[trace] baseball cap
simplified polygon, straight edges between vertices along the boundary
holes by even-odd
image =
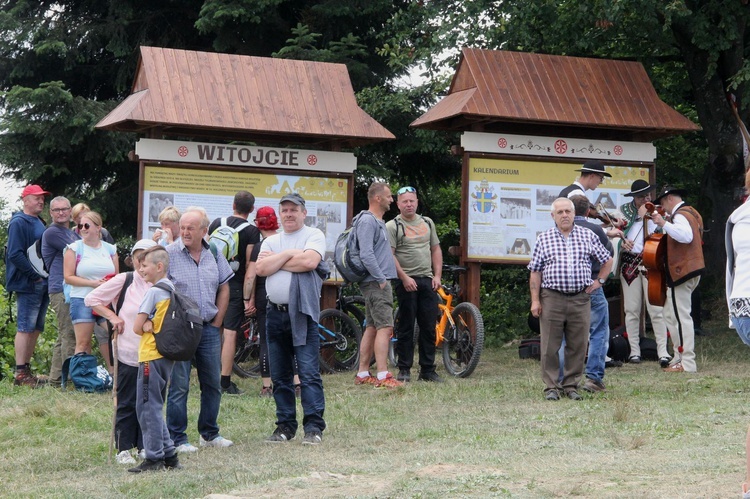
[[[265,206],[258,209],[256,213],[255,221],[257,229],[266,230],[277,230],[279,227],[277,218],[274,209],[268,206]]]
[[[157,243],[151,239],[141,239],[135,243],[130,253],[132,256],[136,250],[146,250],[157,245]]]
[[[280,203],[287,202],[291,202],[298,205],[305,207],[305,200],[300,194],[296,193],[292,193],[286,195],[281,198]]]
[[[23,190],[21,194],[21,199],[29,195],[51,195],[51,193],[42,189],[39,185],[33,184],[26,186]]]

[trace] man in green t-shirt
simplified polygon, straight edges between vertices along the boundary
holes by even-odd
[[[399,279],[396,283],[396,293],[399,305],[399,320],[395,333],[397,338],[396,349],[399,372],[397,379],[406,382],[410,381],[410,370],[413,364],[414,350],[414,326],[415,318],[419,326],[419,350],[420,380],[438,382],[442,381],[435,371],[435,327],[438,314],[438,304],[436,291],[441,284],[442,254],[434,224],[432,220],[417,214],[418,201],[416,189],[412,187],[403,187],[397,191],[397,203],[400,213],[395,219],[388,222],[386,226],[391,247],[394,253],[397,273]]]

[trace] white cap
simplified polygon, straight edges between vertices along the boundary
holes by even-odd
[[[133,255],[136,250],[144,250],[148,249],[157,245],[157,243],[151,239],[142,239],[137,241],[130,252],[131,256]]]

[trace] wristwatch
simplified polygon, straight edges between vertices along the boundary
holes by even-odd
[[[601,278],[596,279],[598,280],[598,281],[602,286],[606,284],[607,279]]]

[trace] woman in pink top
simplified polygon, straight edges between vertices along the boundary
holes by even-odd
[[[117,404],[115,428],[116,445],[118,450],[117,463],[131,465],[136,463],[130,450],[135,448],[139,450],[143,448],[142,437],[136,414],[136,395],[138,368],[138,352],[140,337],[133,332],[133,324],[143,297],[151,284],[145,281],[137,270],[140,266],[140,257],[143,251],[158,244],[150,239],[142,239],[137,242],[131,251],[131,255],[136,271],[132,273],[132,282],[127,289],[120,309],[116,314],[112,309],[116,308],[126,277],[126,273],[118,274],[89,293],[85,298],[85,305],[92,308],[96,313],[105,318],[112,324],[113,332],[117,334],[117,366],[118,372],[117,387]]]

